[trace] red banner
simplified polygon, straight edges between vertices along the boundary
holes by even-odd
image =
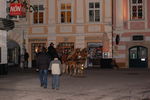
[[[26,10],[23,5],[24,4],[18,3],[11,3],[10,6],[10,15],[14,16],[19,15],[24,16],[26,14]]]

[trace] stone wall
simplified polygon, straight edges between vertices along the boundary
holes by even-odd
[[[0,64],[6,64],[7,62],[7,32],[2,30],[0,30],[0,40],[1,54],[1,60]],[[0,6],[1,4],[0,9],[1,9],[0,14],[0,18],[6,18],[6,1],[4,0],[0,0]]]

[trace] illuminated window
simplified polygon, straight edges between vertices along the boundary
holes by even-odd
[[[43,5],[34,5],[34,8],[35,10],[33,14],[33,23],[36,24],[44,23],[44,9]]]
[[[100,3],[98,2],[90,2],[89,5],[89,22],[100,22]]]
[[[71,4],[69,3],[65,3],[61,4],[61,23],[71,23],[72,20],[71,19],[72,14],[71,11]]]
[[[144,5],[143,7],[144,3],[143,0],[130,0],[130,6],[131,16],[131,20],[142,19],[144,19]]]

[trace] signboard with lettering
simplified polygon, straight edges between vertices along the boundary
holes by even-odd
[[[24,16],[26,14],[26,10],[24,6],[22,5],[24,4],[18,3],[11,3],[10,6],[10,15],[14,16],[19,15]]]

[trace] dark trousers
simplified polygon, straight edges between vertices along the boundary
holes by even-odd
[[[47,79],[48,75],[48,70],[46,69],[40,69],[39,73],[40,81],[41,85],[45,87],[47,87],[47,83],[48,83]]]
[[[52,88],[55,89],[59,89],[60,83],[60,75],[52,75]]]

